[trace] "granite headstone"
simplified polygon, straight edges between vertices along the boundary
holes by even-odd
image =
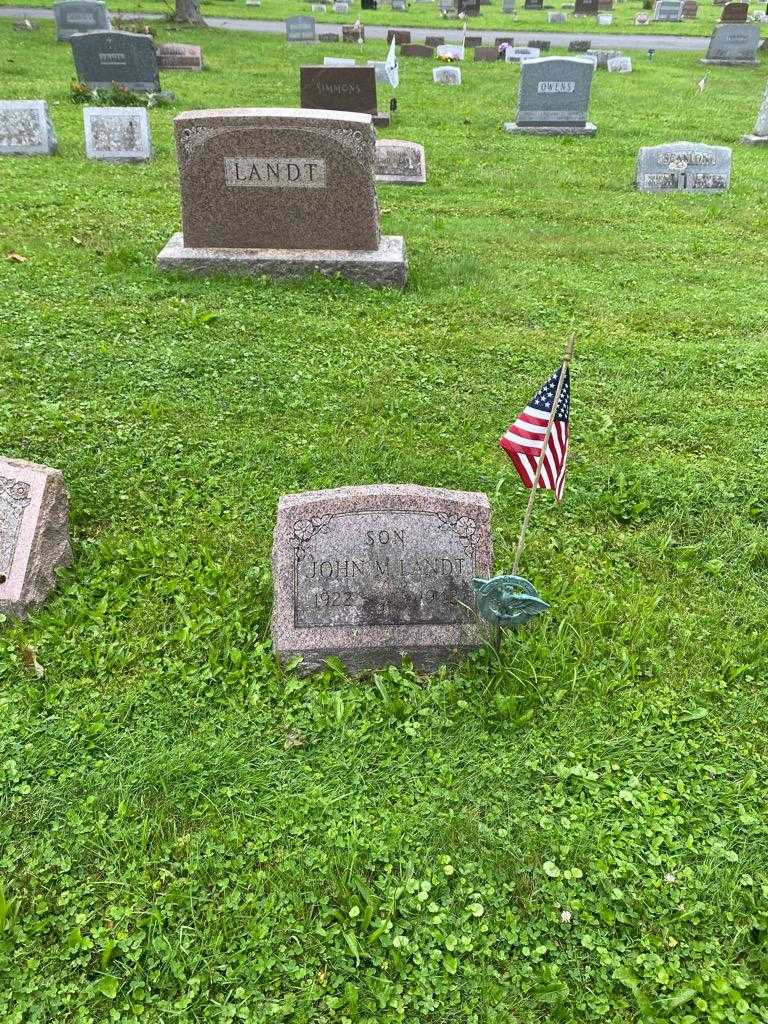
[[[147,110],[143,107],[93,107],[87,106],[83,108],[86,156],[90,159],[112,162],[145,162],[151,160],[153,154]]]
[[[434,55],[434,48],[421,44],[410,43],[412,44],[405,44],[400,47],[400,55],[404,57],[431,59]]]
[[[472,578],[490,576],[492,569],[489,502],[485,494],[406,485],[373,485],[287,495],[279,500],[273,547],[273,576],[275,596],[272,618],[273,649],[282,660],[302,656],[301,672],[317,671],[331,655],[339,659],[351,674],[382,668],[408,658],[421,671],[430,671],[482,645],[488,636],[476,612]]]
[[[298,42],[309,43],[314,43],[316,36],[316,23],[314,18],[309,15],[296,15],[285,19],[286,41],[290,43]]]
[[[723,23],[742,23],[746,22],[749,10],[749,4],[744,2],[729,2],[724,5],[722,11],[720,21]]]
[[[433,69],[433,83],[442,85],[455,86],[461,85],[461,69],[458,67],[445,66],[447,67],[437,67]]]
[[[69,40],[73,34],[101,30],[111,30],[111,22],[106,4],[100,0],[64,0],[53,5],[54,16],[56,27],[56,38],[58,42]]]
[[[364,113],[373,116],[375,125],[386,127],[389,123],[389,115],[377,112],[377,101],[376,78],[374,69],[367,66],[340,68],[329,68],[309,65],[300,67],[300,103],[302,108]]]
[[[594,136],[597,130],[595,125],[587,122],[588,110],[594,67],[591,60],[575,57],[548,57],[525,61],[521,68],[517,117],[515,122],[504,126],[512,134],[541,134],[550,135],[572,134]]]
[[[51,119],[47,102],[42,100],[0,100],[0,156],[26,155],[31,156],[50,156],[57,152],[57,139]]]
[[[657,0],[654,7],[654,15],[653,20],[660,22],[678,22],[682,20],[682,12],[683,4],[682,0]]]
[[[190,44],[165,43],[157,46],[157,54],[158,66],[160,70],[175,71],[187,70],[192,71],[201,71],[203,66],[202,47]]]
[[[499,58],[499,53],[496,47],[476,47],[473,51],[473,60],[476,62],[496,62]]]
[[[408,273],[402,236],[380,236],[374,176],[374,130],[370,115],[306,109],[237,108],[186,112],[174,119],[181,188],[182,232],[174,235],[158,257],[158,267],[205,276],[219,272],[279,278],[301,277],[316,270],[324,274],[337,274],[376,286],[403,287]]]
[[[730,186],[732,152],[730,148],[682,141],[653,147],[641,147],[638,155],[636,171],[636,186],[640,192],[676,192],[683,191],[701,193],[723,192]]]
[[[42,603],[56,584],[56,569],[71,564],[72,554],[68,532],[68,501],[62,473],[58,470],[23,460],[3,459],[0,463],[0,613],[12,617],[24,618],[29,611]]]
[[[148,35],[118,31],[98,31],[73,35],[70,40],[78,81],[86,84],[93,89],[108,89],[114,83],[137,92],[160,92],[160,86],[158,64],[154,41]]]
[[[758,62],[756,56],[760,40],[760,29],[759,25],[719,24],[714,27],[706,56],[701,63],[725,66],[756,66]]]
[[[377,183],[415,185],[426,183],[426,170],[425,151],[423,146],[413,142],[398,140],[377,140],[375,148],[375,175]]]

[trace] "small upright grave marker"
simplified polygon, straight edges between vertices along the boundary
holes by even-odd
[[[698,3],[694,0],[683,0],[682,11],[682,17],[686,20],[696,19],[698,14]]]
[[[311,43],[315,42],[316,34],[316,26],[315,19],[309,15],[296,15],[285,19],[286,41],[290,43],[298,42],[307,43]]]
[[[430,671],[482,645],[488,637],[476,611],[472,579],[491,576],[490,504],[484,494],[405,485],[373,485],[282,496],[279,502],[273,547],[273,575],[275,595],[272,619],[273,648],[280,658],[303,657],[302,672],[320,669],[329,656],[338,657],[351,674],[398,664],[405,656],[421,671]]]
[[[640,192],[676,192],[683,191],[701,193],[721,192],[727,190],[730,184],[732,150],[727,147],[712,146],[682,141],[653,147],[641,147],[638,155],[636,173],[636,186]]]
[[[47,103],[42,100],[0,100],[0,156],[26,155],[31,156],[51,156],[57,151],[57,141]]]
[[[73,34],[101,30],[109,30],[111,26],[111,20],[105,3],[100,0],[63,0],[54,4],[53,8],[56,27],[56,36],[57,42],[68,41]]]
[[[433,83],[442,85],[453,86],[457,86],[461,85],[461,68],[447,66],[445,67],[437,67],[433,69]]]
[[[764,146],[768,145],[768,87],[767,85],[761,103],[753,132],[742,137],[742,142],[748,145],[760,146]]]
[[[507,46],[504,51],[504,57],[506,62],[523,64],[532,60],[540,58],[540,49],[533,47],[519,47]]]
[[[68,501],[62,473],[56,469],[22,460],[0,460],[0,614],[24,619],[28,611],[42,603],[56,584],[56,569],[71,564],[72,556],[68,533]]]
[[[683,14],[683,4],[682,0],[657,0],[654,7],[654,20],[658,22],[678,22],[682,20]]]
[[[499,58],[499,54],[497,48],[493,47],[476,47],[473,51],[473,60],[476,62],[496,62]]]
[[[202,53],[202,47],[190,44],[164,43],[157,47],[157,55],[159,70],[179,71],[183,70],[196,71],[201,71],[203,66]]]
[[[598,0],[575,0],[574,13],[575,16],[596,16],[598,12]]]
[[[87,106],[83,108],[86,156],[90,159],[113,162],[145,162],[151,160],[153,154],[147,110],[142,107],[93,107]]]
[[[375,148],[375,157],[376,161],[375,174],[377,182],[389,184],[418,185],[426,183],[426,164],[424,147],[416,143],[398,140],[377,140]]]
[[[421,44],[415,44],[406,44],[400,47],[400,55],[404,57],[431,59],[434,55],[434,48]]]
[[[728,2],[723,7],[720,21],[723,23],[742,23],[746,22],[749,10],[749,4],[744,2]]]
[[[607,63],[607,71],[614,73],[626,74],[632,72],[632,62],[630,58],[625,56],[617,56],[609,59]]]

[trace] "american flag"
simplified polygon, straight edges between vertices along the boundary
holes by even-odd
[[[561,501],[564,489],[569,433],[570,377],[567,365],[565,369],[559,368],[540,389],[528,405],[500,439],[499,444],[510,457],[524,485],[528,488],[532,488],[538,460],[542,451],[548,423],[561,374],[565,373],[558,401],[551,433],[546,448],[537,487],[554,491],[557,500]]]

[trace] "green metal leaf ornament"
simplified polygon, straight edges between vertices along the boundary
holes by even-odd
[[[513,575],[501,575],[488,580],[474,579],[473,584],[478,611],[481,617],[490,624],[504,628],[519,628],[549,609],[549,605],[541,599],[535,587],[526,579]]]

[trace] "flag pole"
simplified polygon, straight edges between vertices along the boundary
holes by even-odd
[[[563,357],[561,369],[541,450],[536,466],[528,502],[519,537],[512,571],[512,575],[517,575],[525,543],[525,539],[542,468],[555,420],[558,404],[564,383],[566,372],[572,359],[576,335],[572,335],[566,345]]]

